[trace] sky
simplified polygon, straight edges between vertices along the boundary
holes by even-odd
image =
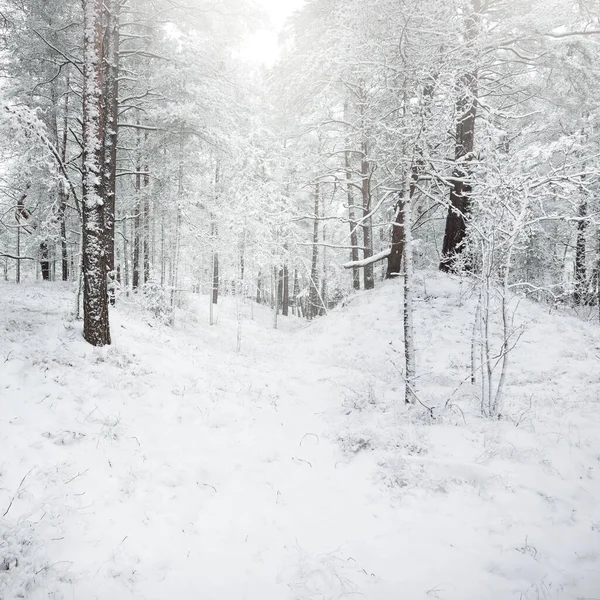
[[[274,63],[279,53],[278,36],[286,20],[293,12],[301,7],[305,0],[255,0],[257,5],[267,12],[271,22],[270,26],[260,30],[250,37],[247,42],[243,51],[244,58],[252,62],[256,62],[270,65]]]

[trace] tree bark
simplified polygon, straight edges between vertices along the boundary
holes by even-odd
[[[388,257],[388,261],[386,273],[386,279],[395,278],[401,274],[402,263],[402,259],[404,251],[405,240],[404,231],[404,200],[400,197],[396,205],[396,215],[392,233],[392,242],[390,255]]]
[[[319,314],[319,306],[318,267],[318,253],[319,231],[319,207],[320,185],[317,183],[315,187],[315,191],[313,237],[312,258],[310,277],[311,278],[309,296],[308,318],[311,319]]]
[[[141,256],[141,240],[142,228],[141,219],[142,203],[140,199],[141,183],[141,178],[138,165],[136,169],[135,184],[135,191],[137,200],[135,206],[135,213],[133,227],[133,245],[132,286],[133,290],[137,290],[140,286]]]
[[[469,164],[473,157],[477,109],[478,79],[477,70],[464,74],[460,81],[461,87],[456,105],[456,111],[458,118],[455,135],[455,164],[450,195],[450,205],[447,217],[442,252],[442,259],[439,266],[440,271],[453,272],[460,268],[458,261],[464,248],[467,232],[467,221],[470,213],[472,192],[471,171]],[[479,31],[479,15],[481,0],[472,0],[472,9],[466,20],[466,41],[467,49],[472,48]]]
[[[107,271],[109,300],[111,304],[115,304],[116,273],[115,268],[115,228],[117,165],[118,122],[119,102],[118,104],[119,80],[120,11],[121,0],[110,0],[105,2],[106,20],[107,26],[105,36],[104,59],[103,67],[105,72],[104,87],[104,109],[106,116],[106,129],[104,137],[104,159],[103,164],[106,195],[105,213],[106,265]]]
[[[103,81],[102,56],[103,31],[102,26],[102,0],[83,0],[84,35],[83,90],[83,188],[82,222],[83,296],[84,319],[83,336],[93,346],[103,346],[111,343],[110,335],[107,287],[107,271],[104,211],[106,196],[103,184],[102,169],[103,154],[102,150],[106,127],[102,98]]]
[[[416,402],[416,376],[414,339],[413,316],[413,271],[412,248],[412,201],[410,189],[406,189],[404,193],[405,199],[403,203],[404,243],[403,249],[404,257],[404,295],[403,299],[404,327],[405,367],[405,403],[410,404]]]
[[[587,218],[587,202],[584,196],[580,202],[578,211],[577,232],[575,262],[574,302],[576,306],[584,305],[587,301],[587,282],[586,259],[586,240]]]

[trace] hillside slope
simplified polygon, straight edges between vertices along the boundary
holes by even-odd
[[[467,385],[473,300],[465,284],[438,274],[420,277],[416,321],[420,400],[434,409],[432,422],[420,406],[409,410],[403,405],[401,287],[397,281],[354,296],[346,305],[309,325],[294,318],[280,319],[280,330],[272,330],[270,314],[262,307],[237,306],[230,298],[223,301],[216,327],[206,325],[206,299],[192,299],[172,329],[154,322],[128,300],[112,312],[114,345],[94,350],[81,340],[80,325],[69,318],[73,294],[59,284],[0,287],[0,515],[0,598],[152,599],[255,600],[366,598],[370,600],[518,598],[594,598],[600,589],[600,338],[598,327],[523,301],[515,318],[524,325],[524,336],[512,353],[503,418],[493,422],[480,417],[474,391]],[[241,352],[235,353],[240,308]]]

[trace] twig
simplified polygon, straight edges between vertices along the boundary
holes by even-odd
[[[217,492],[217,490],[215,486],[208,484],[200,482],[197,482],[198,484],[203,486],[212,488],[215,492],[216,494]]]
[[[411,393],[420,404],[428,411],[431,418],[434,418],[433,407],[430,407],[424,404],[417,395],[414,389],[408,382],[406,378],[402,372],[394,362],[390,360],[391,363],[398,372],[404,381],[406,385]]]
[[[34,468],[33,466],[24,476],[21,481],[7,508],[2,517],[6,517],[15,499],[18,495],[24,482],[26,478],[31,472]]]
[[[302,438],[299,444],[300,448],[301,447],[304,440],[307,436],[314,436],[317,440],[317,444],[321,443],[320,442],[319,436],[317,434],[311,433],[306,433]]]
[[[65,486],[77,478],[83,475],[89,471],[89,468],[84,471],[79,473],[64,483]]]

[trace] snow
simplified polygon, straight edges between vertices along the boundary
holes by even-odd
[[[419,399],[433,409],[433,421],[420,406],[408,409],[403,405],[401,281],[386,282],[309,324],[294,317],[280,317],[277,331],[266,307],[242,305],[242,352],[236,353],[236,301],[222,298],[215,327],[207,326],[208,299],[189,296],[172,329],[154,320],[135,299],[122,298],[111,314],[113,346],[97,349],[83,342],[80,323],[72,320],[73,291],[62,283],[0,285],[0,518],[0,574],[0,598],[158,599],[305,600],[362,597],[370,600],[520,598],[594,599],[600,589],[600,359],[599,326],[521,300],[517,316],[526,331],[511,356],[502,420],[480,418],[473,388],[460,384],[468,374],[474,299],[468,283],[440,274],[421,273],[418,278],[415,321]]]

